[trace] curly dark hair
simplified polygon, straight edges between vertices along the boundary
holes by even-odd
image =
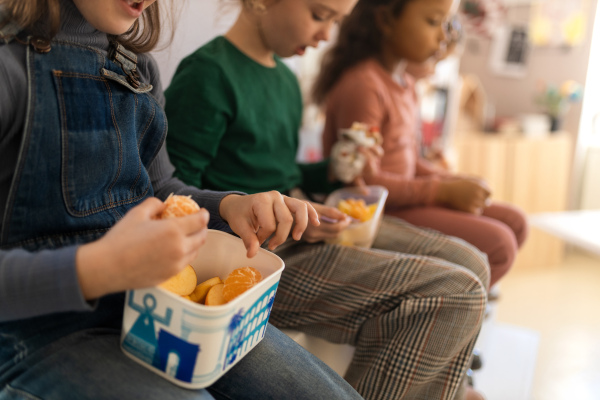
[[[6,18],[0,22],[0,28],[10,21],[13,21],[23,28],[38,36],[49,39],[55,36],[60,27],[60,0],[0,0],[0,4],[6,13]],[[142,53],[147,52],[155,48],[160,38],[161,32],[161,14],[158,1],[146,8],[143,14],[125,34],[113,38],[127,48],[136,53]]]
[[[324,55],[319,75],[316,80],[312,90],[312,100],[321,105],[330,91],[345,71],[365,59],[373,56],[377,56],[381,51],[382,34],[377,24],[376,13],[379,8],[384,7],[395,17],[401,14],[406,4],[414,0],[359,0],[352,12],[345,18],[340,27],[337,42]]]

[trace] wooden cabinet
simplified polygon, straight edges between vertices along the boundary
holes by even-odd
[[[457,135],[453,143],[456,172],[484,177],[492,187],[492,200],[509,202],[520,207],[528,214],[566,210],[571,167],[572,147],[572,139],[567,132],[557,132],[545,137],[537,138],[529,138],[518,135],[472,133]],[[521,250],[517,259],[517,265],[540,266],[554,265],[561,262],[564,254],[564,243],[558,239],[532,227],[529,238]]]

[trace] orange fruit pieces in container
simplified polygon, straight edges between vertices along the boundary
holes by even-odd
[[[228,302],[224,299],[223,292],[224,284],[220,283],[213,286],[209,290],[205,299],[205,306],[214,306],[226,304]]]
[[[195,288],[197,283],[197,279],[196,274],[194,268],[190,265],[188,265],[178,273],[162,283],[159,286],[171,292],[182,296],[186,296],[193,292]]]
[[[223,297],[226,303],[240,295],[260,281],[262,277],[259,271],[252,267],[244,267],[242,268],[238,268],[232,271],[224,281],[223,292]]]
[[[363,222],[367,221],[372,218],[377,208],[377,203],[367,206],[364,200],[360,199],[349,198],[344,200],[340,200],[337,206],[338,209],[351,217]]]

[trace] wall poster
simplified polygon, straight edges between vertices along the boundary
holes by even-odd
[[[532,3],[530,26],[529,33],[531,44],[535,46],[576,46],[582,43],[585,37],[590,7],[589,0],[537,0]]]

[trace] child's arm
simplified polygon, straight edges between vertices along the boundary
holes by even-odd
[[[331,163],[329,158],[321,161],[312,163],[297,163],[302,174],[302,178],[301,189],[306,193],[310,194],[329,193],[344,186],[342,182],[336,180],[331,171]]]
[[[157,285],[177,273],[194,259],[200,246],[205,243],[209,214],[204,210],[184,217],[165,219],[157,219],[158,214],[165,209],[165,204],[156,198],[150,198],[129,211],[109,232],[100,239],[82,246],[77,250],[76,263],[77,273],[83,296],[87,299],[94,299],[111,293]]]
[[[70,246],[56,250],[45,250],[33,253],[20,249],[0,251],[0,322],[27,318],[52,313],[71,311],[89,311],[94,308],[82,297],[75,266],[75,256],[78,246]]]
[[[390,121],[390,112],[387,108],[396,103],[390,100],[389,91],[382,81],[372,78],[372,68],[365,70],[369,73],[359,71],[344,77],[331,92],[327,101],[326,122],[323,137],[323,145],[324,155],[328,156],[333,145],[337,140],[338,130],[348,128],[355,122],[360,122],[379,128],[384,140],[382,148],[389,153],[384,157],[383,162],[388,164],[392,161],[397,167],[392,168],[381,163],[382,160],[374,159],[371,167],[363,176],[365,183],[369,185],[380,185],[385,187],[389,190],[388,203],[395,206],[434,205],[439,182],[439,178],[434,175],[416,177],[399,168],[410,170],[415,167],[406,165],[416,163],[416,158],[409,160],[390,160],[390,156],[395,149],[394,146],[401,146],[404,140],[397,140],[398,135],[402,136],[408,134],[397,130],[402,128],[399,120]],[[413,143],[414,138],[408,137],[405,144]],[[396,144],[390,145],[391,136],[395,138]],[[412,131],[408,135],[415,135]]]
[[[206,170],[216,157],[225,133],[235,114],[235,99],[231,92],[228,81],[221,69],[214,61],[192,55],[181,62],[170,85],[164,94],[166,98],[165,108],[169,122],[169,132],[167,138],[169,157],[176,169],[175,176],[187,183],[200,188],[205,186],[204,177]]]

